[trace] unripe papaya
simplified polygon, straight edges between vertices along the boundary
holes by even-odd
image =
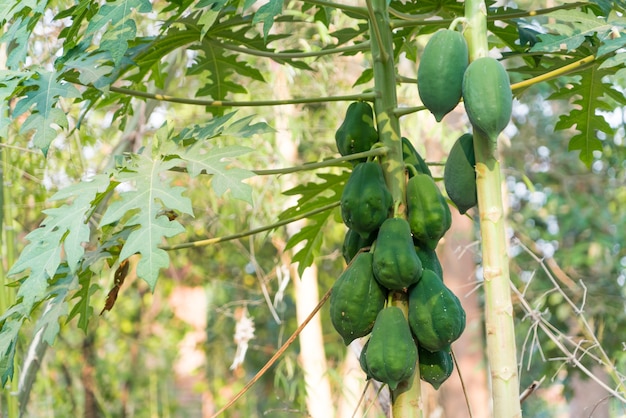
[[[422,264],[422,268],[425,269],[431,270],[437,274],[439,278],[443,280],[443,270],[441,264],[435,251],[421,246],[415,246],[415,250]]]
[[[432,174],[428,166],[425,161],[422,157],[417,151],[412,144],[406,137],[402,137],[402,146],[403,158],[405,165],[410,165],[414,167],[416,171],[432,176]],[[412,170],[408,170],[409,176],[410,177],[414,176]]]
[[[346,233],[342,247],[342,254],[346,263],[350,263],[353,257],[363,248],[370,247],[376,238],[376,231],[370,235],[365,239],[355,231],[349,228]]]
[[[360,355],[359,360],[361,369],[363,370],[367,377],[367,379],[370,379],[371,377],[367,364],[366,359],[366,352],[369,344],[369,340],[368,340],[363,347],[361,352]]]
[[[377,230],[387,217],[392,206],[392,197],[385,183],[381,166],[375,162],[365,162],[355,166],[344,188],[341,198],[341,215],[345,224],[366,239],[373,231]]]
[[[491,57],[481,57],[470,63],[464,75],[463,82],[463,95],[464,105],[469,119],[473,127],[483,132],[491,141],[495,141],[510,121],[512,109],[512,93],[508,73],[499,61]]]
[[[450,150],[444,169],[444,185],[449,198],[454,203],[461,214],[463,214],[473,207],[477,205],[477,194],[475,164],[475,158],[472,134],[466,133],[457,139]]]
[[[398,384],[412,376],[416,366],[417,358],[417,348],[413,339],[407,322],[401,309],[395,306],[388,306],[379,312],[369,341],[366,353],[366,363],[370,374],[374,379],[387,384],[391,390],[395,390]]]
[[[465,312],[458,298],[448,289],[440,278],[432,270],[424,270],[420,281],[409,289],[409,308],[408,316],[411,329],[421,347],[432,352],[438,351],[447,347],[461,335],[465,327],[466,317]]]
[[[386,293],[374,278],[372,270],[372,253],[360,252],[346,268],[332,287],[330,299],[330,316],[332,324],[347,345],[355,339],[367,335],[372,330],[379,311],[384,307]]]
[[[425,107],[429,109],[438,122],[459,103],[462,93],[463,74],[468,66],[469,56],[467,44],[462,34],[453,30],[443,29],[435,33],[428,42],[421,56],[418,69],[418,89],[420,97]]]
[[[406,187],[408,222],[415,239],[422,245],[430,249],[434,249],[439,241],[451,226],[451,214],[448,205],[432,177],[419,173],[407,181]]]
[[[379,230],[376,241],[376,245],[373,252],[373,270],[376,280],[384,287],[391,290],[401,290],[415,283],[420,279],[422,272],[422,263],[415,251],[409,225],[405,219],[401,218],[389,218],[384,221]]]
[[[338,129],[335,134],[336,144],[339,151],[342,156],[350,155],[355,153],[367,151],[378,141],[378,135],[375,127],[372,107],[366,102],[361,101],[351,103],[348,107],[344,120]]]
[[[418,351],[420,378],[433,386],[433,388],[437,390],[451,375],[454,369],[454,364],[449,347],[435,352],[431,352],[418,345]]]

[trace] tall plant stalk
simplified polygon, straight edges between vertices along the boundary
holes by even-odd
[[[406,217],[406,198],[405,175],[399,122],[398,117],[394,112],[397,106],[395,65],[394,61],[392,35],[386,0],[368,0],[368,7],[370,15],[370,31],[375,89],[375,105],[377,124],[380,140],[389,150],[387,154],[382,156],[381,160],[386,182],[393,199],[394,216],[401,217]],[[397,418],[422,418],[422,409],[421,390],[419,368],[416,366],[416,371],[411,378],[399,384],[396,390],[392,391],[392,417]],[[392,305],[400,308],[406,317],[408,313],[408,303],[407,294],[403,292],[393,292],[391,296]]]
[[[521,417],[513,311],[510,292],[510,280],[503,203],[502,199],[500,166],[497,157],[497,143],[478,130],[473,130],[476,165],[478,202],[482,248],[482,257],[485,299],[485,322],[488,360],[491,377],[493,408],[493,415],[498,418]],[[470,62],[488,54],[486,17],[486,6],[483,0],[465,0],[465,16],[467,20],[465,35],[469,46]]]

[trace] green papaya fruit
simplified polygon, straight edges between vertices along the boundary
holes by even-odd
[[[363,370],[366,375],[368,380],[372,378],[371,377],[367,364],[366,359],[366,352],[369,345],[369,339],[364,345],[360,354],[359,360],[361,369]]]
[[[369,334],[373,327],[379,311],[384,307],[386,293],[374,278],[372,270],[372,253],[360,252],[346,268],[334,284],[331,291],[330,301],[330,316],[332,324],[347,345],[355,339]]]
[[[465,312],[459,300],[453,292],[448,289],[440,278],[432,270],[424,270],[420,281],[409,289],[408,317],[411,329],[421,347],[432,352],[442,350],[460,337],[465,327],[466,317]]]
[[[389,218],[384,221],[379,230],[376,241],[376,245],[373,252],[373,270],[376,280],[384,287],[391,290],[401,290],[415,283],[420,279],[422,272],[422,264],[420,259],[416,253],[411,234],[410,226],[406,220],[402,218]]]
[[[450,150],[444,169],[444,185],[449,198],[455,205],[462,215],[477,204],[477,194],[475,164],[475,158],[472,134],[466,133],[457,139]]]
[[[395,306],[388,306],[378,313],[369,341],[366,353],[366,364],[370,374],[374,379],[387,384],[391,390],[395,390],[399,383],[411,377],[415,370],[417,359],[417,348],[411,335],[409,326],[401,309]]]
[[[402,146],[403,158],[405,165],[410,165],[414,167],[417,171],[428,175],[432,177],[432,174],[428,166],[425,161],[422,157],[417,151],[412,144],[406,137],[402,137]],[[412,170],[408,170],[409,176],[410,177],[414,176]]]
[[[434,271],[443,281],[443,270],[441,264],[435,251],[428,248],[424,248],[418,245],[415,248],[416,253],[420,259],[423,269],[428,269]]]
[[[442,194],[432,177],[419,173],[408,180],[406,187],[408,221],[415,240],[429,249],[434,249],[439,241],[451,226],[451,215],[449,207]]]
[[[512,111],[512,92],[508,73],[499,61],[491,57],[481,57],[470,63],[464,75],[463,82],[463,100],[467,115],[473,127],[483,132],[490,140],[495,142],[498,136],[509,123]]]
[[[375,162],[364,162],[355,166],[344,188],[340,201],[342,218],[345,224],[366,239],[371,233],[379,228],[387,217],[392,206],[392,197],[386,186],[381,166]]]
[[[420,97],[425,107],[429,109],[439,123],[444,116],[456,107],[460,100],[462,93],[463,74],[468,66],[469,58],[468,46],[462,34],[453,30],[443,29],[437,32],[430,38],[421,56],[418,68],[418,89]]]
[[[451,375],[454,369],[454,364],[449,347],[435,352],[431,352],[418,345],[418,351],[420,378],[433,386],[433,388],[437,390]]]
[[[363,248],[370,247],[376,238],[376,230],[372,233],[365,239],[355,231],[349,228],[346,233],[342,247],[342,254],[346,263],[350,263],[353,257]]]
[[[335,133],[335,139],[338,150],[342,156],[349,155],[370,150],[373,145],[378,141],[378,135],[375,126],[372,107],[366,102],[360,101],[351,103],[348,107],[344,120]]]

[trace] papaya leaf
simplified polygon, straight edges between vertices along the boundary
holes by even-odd
[[[51,125],[55,124],[62,127],[67,127],[68,123],[65,113],[60,109],[56,107],[60,97],[69,98],[77,98],[81,96],[80,92],[71,84],[61,82],[56,72],[41,70],[35,73],[23,83],[26,89],[25,95],[15,106],[13,118],[17,118],[28,111],[32,112],[20,127],[20,132],[25,133],[35,129],[32,143],[46,155],[51,142],[56,136],[56,131]]]
[[[253,24],[261,22],[263,23],[263,30],[264,38],[267,39],[270,31],[273,25],[275,17],[282,12],[283,4],[283,0],[268,0],[270,1],[263,5],[254,13]]]
[[[242,180],[254,176],[254,172],[234,167],[228,167],[228,162],[223,160],[236,157],[254,151],[251,148],[239,146],[233,146],[211,149],[207,149],[206,143],[201,142],[197,142],[180,155],[181,159],[186,163],[187,169],[191,177],[195,177],[202,173],[213,175],[211,182],[213,188],[218,196],[222,196],[229,189],[233,197],[247,202],[252,204],[252,189],[250,185],[242,182]]]
[[[607,34],[612,31],[613,25],[606,20],[595,15],[591,12],[585,12],[574,10],[558,10],[547,15],[558,22],[542,25],[551,31],[555,34],[548,34],[538,35],[540,41],[531,47],[531,52],[545,52],[574,51],[585,42],[586,38],[596,35],[601,39],[605,38]]]
[[[109,178],[105,175],[97,175],[92,180],[79,183],[62,190],[53,196],[50,200],[73,199],[72,203],[43,211],[47,216],[40,227],[29,233],[25,238],[30,242],[21,253],[18,259],[8,272],[9,277],[28,271],[28,275],[22,280],[17,296],[22,298],[22,303],[28,311],[37,303],[44,299],[49,280],[55,275],[63,260],[62,253],[64,251],[70,273],[76,272],[80,259],[84,253],[83,243],[89,240],[89,229],[86,222],[92,210],[92,203],[98,194],[106,191],[109,185]]]
[[[328,210],[310,217],[308,224],[303,227],[300,231],[290,237],[285,248],[287,250],[292,248],[305,241],[307,242],[293,256],[292,261],[298,264],[298,272],[301,276],[305,269],[313,264],[315,258],[320,252],[321,246],[323,242],[324,233],[324,227],[333,213],[333,210]]]
[[[241,56],[238,54],[229,54],[220,44],[206,36],[199,45],[190,47],[192,49],[199,49],[201,53],[188,71],[189,75],[201,75],[205,76],[206,81],[205,85],[198,90],[196,96],[208,96],[216,100],[221,100],[226,98],[229,93],[247,93],[247,90],[242,86],[240,82],[230,78],[235,74],[258,81],[265,81],[259,70],[251,66],[247,62],[237,59]]]
[[[67,318],[68,322],[76,316],[79,315],[78,324],[79,328],[86,332],[89,320],[93,314],[93,308],[90,303],[91,296],[99,289],[99,285],[91,283],[92,274],[89,270],[81,271],[78,280],[80,286],[79,290],[73,295],[73,299],[78,299],[78,300],[73,307]]]
[[[13,377],[14,369],[14,360],[18,335],[22,325],[27,315],[15,315],[17,316],[7,318],[3,324],[0,333],[0,378],[2,386],[4,386],[8,380]]]
[[[102,37],[100,45],[101,50],[109,52],[113,61],[116,65],[120,62],[125,53],[128,48],[128,42],[134,39],[136,35],[136,23],[131,17],[131,11],[134,10],[140,13],[147,13],[152,11],[152,6],[149,0],[116,0],[102,5],[98,11],[90,20],[85,33],[85,37],[93,36],[95,33],[109,24]]]
[[[301,195],[296,204],[282,212],[279,216],[279,220],[289,219],[301,213],[311,211],[339,201],[342,192],[350,173],[349,171],[344,171],[338,174],[328,173],[318,173],[317,176],[324,181],[318,183],[312,182],[297,186],[282,193],[289,196]],[[323,240],[325,226],[335,211],[330,209],[307,218],[311,221],[300,231],[289,238],[286,245],[286,249],[299,248],[293,257],[293,261],[298,263],[298,269],[299,275],[313,263],[315,257],[319,254]]]
[[[159,155],[151,156],[147,147],[141,154],[131,154],[126,164],[120,168],[114,178],[132,189],[120,193],[120,199],[112,203],[104,213],[100,223],[100,227],[116,223],[121,223],[128,227],[134,227],[125,242],[119,256],[122,261],[134,254],[141,254],[137,267],[137,275],[146,281],[153,291],[160,269],[169,266],[169,254],[158,247],[164,238],[169,238],[184,232],[184,227],[175,220],[169,220],[164,211],[173,210],[194,216],[190,200],[181,194],[186,190],[182,187],[172,187],[163,177],[170,169],[181,164],[181,160],[177,158],[165,158]]]
[[[614,131],[602,115],[597,112],[602,110],[613,111],[615,101],[622,106],[626,105],[626,98],[611,85],[605,79],[615,73],[613,69],[600,68],[600,64],[596,62],[582,73],[573,81],[565,85],[548,98],[553,99],[566,99],[575,98],[572,103],[577,107],[567,114],[561,116],[554,129],[561,130],[574,128],[578,131],[569,141],[569,151],[580,151],[580,160],[590,167],[593,160],[593,151],[602,151],[602,142],[598,137],[598,132],[602,132],[608,136],[612,136]]]

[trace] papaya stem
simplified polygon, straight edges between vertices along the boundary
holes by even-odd
[[[367,9],[370,19],[370,33],[376,40],[377,44],[377,48],[371,48],[372,53],[376,52],[376,53],[380,54],[380,60],[386,63],[389,59],[389,54],[385,47],[386,45],[384,44],[378,19],[371,0],[366,0]]]
[[[372,18],[370,22],[370,38],[380,37],[378,41],[371,43],[374,79],[376,121],[380,141],[389,148],[389,152],[381,158],[381,163],[385,177],[386,184],[392,196],[394,211],[393,216],[406,218],[406,195],[405,168],[402,152],[402,145],[399,121],[394,111],[398,108],[396,90],[396,71],[393,53],[393,37],[386,0],[367,0]],[[423,417],[419,368],[416,366],[412,377],[400,383],[396,389],[392,391],[392,417],[397,418],[419,418]],[[392,305],[400,307],[405,317],[408,317],[408,298],[406,292],[391,292],[390,296]]]
[[[363,18],[368,18],[368,13],[365,8],[343,4],[337,2],[333,2],[321,0],[303,0],[304,3],[306,3],[324,7],[328,7],[333,9],[342,10],[342,11],[363,16]]]
[[[457,17],[451,22],[448,28],[450,30],[456,30],[456,26],[459,24],[463,24],[466,22],[466,18],[464,17]]]
[[[522,18],[538,16],[548,14],[554,11],[574,9],[589,4],[585,2],[577,2],[575,3],[568,3],[554,7],[528,11],[522,10],[515,12],[503,13],[495,15],[495,14],[487,16],[487,21],[503,21]],[[418,18],[416,19],[395,19],[390,21],[391,27],[395,29],[395,28],[415,26],[429,26],[446,27],[455,19],[448,19],[434,20]]]
[[[202,240],[194,241],[171,245],[165,245],[159,246],[159,248],[168,251],[178,250],[188,248],[195,248],[215,244],[246,237],[271,230],[288,224],[326,211],[331,210],[340,205],[340,201],[336,201],[310,211],[301,213],[293,217],[277,222],[257,228],[234,234],[220,237],[216,237]]]
[[[521,418],[515,335],[511,297],[507,238],[505,227],[505,215],[501,190],[502,183],[497,151],[496,140],[492,141],[481,131],[474,129],[474,146],[476,161],[476,176],[482,250],[482,263],[484,279],[485,305],[485,323],[488,361],[492,384],[493,416],[500,418]],[[465,15],[467,22],[464,35],[469,45],[470,61],[487,56],[488,51],[487,36],[487,14],[484,0],[465,0]]]
[[[385,155],[389,150],[386,146],[378,145],[369,150],[336,158],[324,160],[319,162],[310,163],[306,163],[298,166],[274,169],[266,169],[252,170],[253,173],[260,176],[267,175],[277,175],[294,173],[298,172],[314,170],[316,169],[340,165],[345,162],[365,158],[381,156]]]
[[[274,59],[292,59],[317,57],[348,52],[355,52],[364,51],[369,49],[369,40],[358,44],[341,47],[325,49],[316,51],[304,52],[272,52],[240,47],[236,45],[225,42],[208,41],[217,46],[225,49],[250,55]]]
[[[593,54],[559,68],[537,76],[511,85],[511,90],[519,90],[541,82],[577,71],[586,65],[595,61],[596,58]]]
[[[272,106],[296,104],[324,103],[328,102],[347,101],[354,101],[359,100],[372,101],[375,97],[374,93],[365,93],[349,95],[308,98],[302,98],[278,100],[240,101],[191,99],[161,94],[150,93],[121,87],[110,86],[108,89],[113,92],[129,96],[168,102],[209,107],[251,107]],[[92,85],[76,83],[88,87],[96,88]]]

